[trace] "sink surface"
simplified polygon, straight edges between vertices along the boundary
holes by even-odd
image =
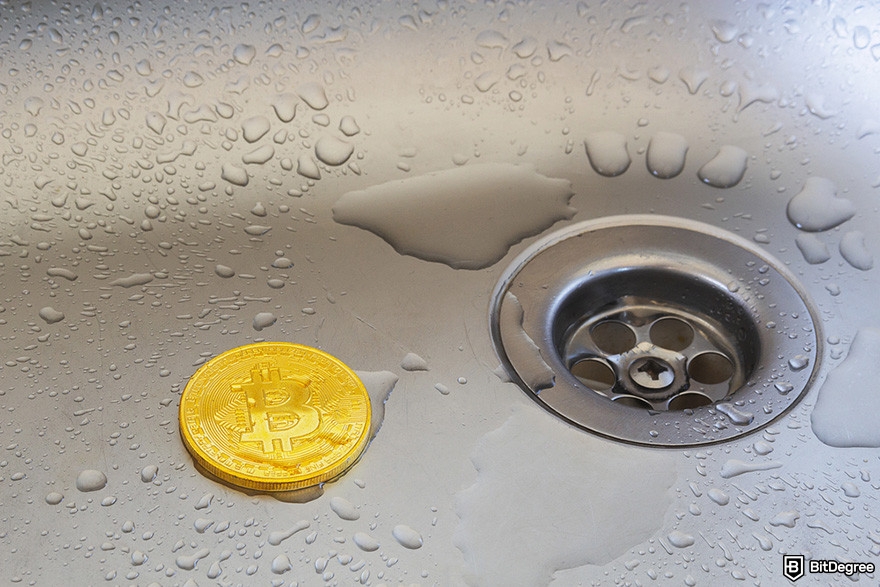
[[[783,584],[783,555],[875,564],[880,553],[880,398],[873,374],[880,343],[877,285],[880,113],[877,108],[880,9],[861,3],[478,3],[438,0],[399,4],[247,2],[243,3],[0,2],[0,579],[15,584],[228,585],[567,585],[586,584],[657,585]],[[737,426],[737,414],[766,410],[813,355],[814,381],[800,401],[749,434],[702,447],[640,447],[591,434],[553,416],[513,382],[490,337],[490,297],[510,264],[541,238],[580,222],[628,214],[673,216],[735,234],[780,263],[816,307],[816,327],[784,311],[756,327],[784,330],[800,351],[777,355],[748,385],[753,393],[719,410],[710,424],[683,410],[679,426]],[[319,348],[354,368],[370,391],[380,428],[354,468],[308,495],[274,496],[241,492],[200,474],[182,443],[177,422],[180,394],[197,367],[228,349],[259,341],[286,341]],[[808,574],[805,583],[841,583],[843,576]]]

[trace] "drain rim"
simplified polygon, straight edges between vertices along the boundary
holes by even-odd
[[[664,447],[684,447],[717,444],[760,430],[792,410],[814,385],[824,353],[821,320],[811,297],[792,272],[764,249],[721,228],[698,221],[674,217],[646,214],[613,216],[577,223],[539,239],[514,259],[501,276],[490,298],[489,317],[491,336],[496,353],[512,381],[549,412],[575,426],[601,436],[626,443]],[[632,408],[612,401],[580,383],[560,356],[559,346],[542,315],[554,316],[571,291],[586,282],[583,275],[614,268],[614,261],[624,257],[646,260],[640,267],[653,267],[649,261],[661,259],[693,262],[703,270],[699,278],[715,278],[718,291],[721,284],[741,284],[747,291],[729,290],[729,297],[756,306],[751,315],[763,346],[750,379],[728,397],[708,405],[667,412],[642,409],[636,416]],[[535,260],[562,254],[587,241],[604,246],[603,250],[586,254],[586,258],[557,269],[544,281],[531,283],[535,272],[529,267]],[[637,254],[624,242],[622,229],[691,236],[717,245],[697,250],[684,239],[661,243]],[[779,301],[786,303],[778,308],[784,317],[789,311],[794,325],[788,328],[770,328],[769,319],[777,316],[772,310]],[[517,315],[520,322],[518,328],[535,348],[533,354],[511,346]],[[754,418],[747,424],[736,424],[726,416],[729,407],[755,411]],[[783,364],[797,354],[809,356],[809,368],[796,371]],[[771,288],[752,291],[764,274],[779,283]],[[782,339],[796,326],[805,326],[796,341]],[[784,395],[773,387],[784,382],[794,384],[794,389]],[[530,298],[520,299],[524,292],[546,297],[539,303]],[[697,428],[694,423],[713,422],[714,429]],[[771,408],[768,414],[762,410],[762,401]],[[541,380],[532,374],[544,372]],[[582,280],[571,282],[575,274]]]

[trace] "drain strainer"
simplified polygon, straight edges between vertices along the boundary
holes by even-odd
[[[491,304],[491,331],[497,352],[512,379],[548,410],[581,428],[617,440],[654,446],[689,446],[725,441],[761,428],[793,407],[807,390],[817,370],[821,342],[815,312],[792,274],[763,250],[740,237],[699,222],[663,216],[639,215],[611,217],[573,225],[534,244],[508,268],[495,290]]]

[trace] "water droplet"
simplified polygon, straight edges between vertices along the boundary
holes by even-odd
[[[738,27],[733,23],[723,20],[716,20],[711,22],[711,29],[716,39],[720,42],[725,43],[729,43],[735,39],[738,33]]]
[[[235,270],[230,267],[218,263],[215,267],[215,273],[220,277],[225,278],[229,278],[235,276]]]
[[[243,44],[238,44],[233,51],[233,59],[237,62],[244,65],[249,65],[256,55],[256,49],[253,45]]]
[[[300,86],[297,90],[299,97],[309,106],[315,110],[322,110],[328,106],[329,104],[324,88],[320,85],[316,83],[307,83]]]
[[[256,142],[258,140],[268,133],[271,127],[269,120],[263,116],[256,116],[245,119],[241,124],[243,138],[250,143]]]
[[[145,483],[149,483],[153,481],[157,476],[158,472],[158,465],[147,465],[141,469],[140,474],[141,481]]]
[[[53,324],[62,321],[65,317],[64,313],[51,307],[52,306],[47,306],[39,309],[39,316],[48,324]]]
[[[847,481],[842,484],[840,488],[844,491],[844,495],[850,498],[854,498],[859,497],[861,493],[859,489],[853,482]]]
[[[646,162],[649,172],[656,177],[663,179],[668,179],[679,175],[684,168],[686,156],[689,146],[685,138],[678,134],[666,132],[657,132],[650,140],[647,151]]]
[[[310,527],[310,522],[301,519],[290,528],[284,531],[274,531],[269,534],[268,543],[273,546],[278,546],[285,540],[297,533]]]
[[[814,115],[821,119],[827,119],[835,115],[835,111],[828,109],[825,105],[825,97],[819,94],[814,93],[810,93],[806,95],[805,101],[809,111]]]
[[[709,489],[707,493],[708,496],[712,501],[721,506],[725,506],[729,504],[730,500],[729,495],[722,490],[718,488],[714,488]]]
[[[428,366],[427,361],[415,353],[407,353],[401,362],[401,368],[407,371],[428,371]]]
[[[275,155],[275,148],[271,145],[264,145],[252,151],[243,155],[242,156],[242,162],[246,164],[263,164],[269,161]]]
[[[512,51],[518,58],[525,59],[532,57],[538,49],[538,40],[533,37],[525,37],[513,46]]]
[[[293,261],[286,257],[277,257],[272,263],[272,267],[282,269],[287,269],[293,267],[294,265]]]
[[[357,547],[364,551],[371,552],[378,550],[380,543],[374,538],[368,534],[363,532],[358,532],[352,537]]]
[[[845,222],[855,216],[856,210],[852,202],[846,199],[837,197],[837,186],[830,180],[823,177],[810,177],[806,181],[802,190],[789,201],[787,211],[789,221],[802,230],[813,232],[828,230]]]
[[[777,461],[746,462],[738,459],[729,459],[723,464],[719,474],[722,478],[727,479],[747,473],[759,471],[771,470],[782,467],[782,463]]]
[[[765,441],[758,441],[753,444],[753,448],[754,452],[760,456],[765,456],[773,451],[773,448],[771,444]]]
[[[316,162],[313,157],[306,153],[302,153],[298,158],[297,165],[297,173],[307,178],[317,180],[321,179],[321,174]]]
[[[572,54],[573,52],[572,47],[563,42],[552,40],[547,42],[547,48],[548,56],[551,62],[558,62],[563,58]]]
[[[727,417],[734,425],[743,426],[750,424],[754,420],[754,415],[750,413],[741,410],[732,404],[724,402],[716,405],[716,409]]]
[[[772,526],[783,526],[789,528],[794,528],[797,520],[800,518],[800,513],[794,510],[788,510],[776,514],[768,523]]]
[[[192,570],[196,568],[198,561],[210,555],[210,550],[206,549],[201,549],[191,555],[181,555],[176,558],[175,563],[181,570]]]
[[[706,184],[719,188],[729,188],[738,184],[742,179],[746,171],[748,156],[746,151],[736,146],[724,145],[719,150],[715,157],[702,166],[698,172],[698,177]]]
[[[763,86],[752,83],[742,83],[739,88],[739,105],[736,112],[740,113],[749,106],[757,102],[770,103],[775,102],[779,97],[779,92],[775,87],[767,85]]]
[[[791,370],[796,372],[805,369],[809,364],[809,358],[804,355],[797,355],[789,359],[788,363]]]
[[[360,129],[356,121],[353,116],[346,115],[341,118],[338,129],[345,135],[349,137],[353,136],[359,133]]]
[[[672,545],[678,548],[686,548],[692,546],[695,542],[695,538],[691,535],[678,530],[674,530],[667,535],[667,538]]]
[[[183,81],[184,86],[188,88],[194,88],[199,87],[203,85],[205,80],[202,75],[194,71],[189,71],[184,74]]]
[[[280,554],[274,558],[270,566],[272,573],[279,575],[291,570],[292,566],[291,562],[286,554]]]
[[[798,248],[806,261],[810,264],[820,264],[829,260],[831,256],[828,249],[827,245],[819,239],[816,235],[812,234],[803,233],[797,235],[795,242]]]
[[[88,469],[80,472],[76,479],[75,485],[78,490],[82,492],[90,492],[97,491],[104,488],[106,485],[108,480],[104,473],[100,471],[92,469]]]
[[[670,78],[671,72],[668,68],[661,66],[656,66],[648,70],[648,77],[653,81],[659,84],[663,84]]]
[[[497,73],[491,72],[485,72],[478,76],[474,81],[474,85],[479,91],[484,93],[487,92],[500,81],[500,77]]]
[[[353,521],[359,519],[360,515],[355,506],[351,502],[344,498],[339,496],[334,496],[329,503],[330,509],[342,519],[348,521]]]
[[[226,163],[221,166],[221,178],[226,181],[235,185],[244,187],[244,186],[248,185],[249,179],[247,172],[244,168],[232,164]]]
[[[685,84],[690,94],[695,95],[704,82],[708,79],[709,75],[707,71],[691,67],[686,67],[679,71],[679,77]]]
[[[871,32],[867,27],[859,25],[853,28],[853,45],[859,50],[867,48],[871,40]]]
[[[484,30],[477,35],[475,41],[477,45],[486,48],[493,49],[497,48],[501,49],[506,48],[508,41],[506,37],[500,32],[493,30]]]
[[[146,59],[142,59],[135,64],[135,71],[140,75],[145,77],[152,74],[152,67],[150,61]]]
[[[57,492],[51,492],[46,495],[45,500],[47,504],[51,505],[55,505],[60,504],[64,497],[61,493]]]
[[[255,331],[262,331],[263,329],[274,325],[277,319],[273,313],[269,312],[259,312],[254,316],[252,324]]]
[[[317,158],[325,164],[333,166],[338,166],[344,164],[353,153],[354,147],[349,143],[330,136],[323,136],[317,142],[315,146],[315,153]]]
[[[839,250],[842,257],[853,267],[862,271],[870,270],[873,266],[873,256],[865,245],[865,235],[860,231],[849,231],[841,239],[839,245]]]
[[[774,384],[775,389],[781,394],[785,395],[789,393],[794,389],[793,385],[787,382],[778,382]]]
[[[421,547],[423,543],[423,539],[419,533],[407,525],[400,524],[395,526],[392,531],[393,536],[397,542],[406,548],[411,549],[417,549]]]
[[[294,94],[289,93],[285,93],[277,96],[272,103],[272,106],[278,118],[283,122],[289,122],[294,119],[298,100]]]
[[[601,175],[608,177],[614,177],[622,174],[627,170],[631,162],[627,149],[626,137],[620,133],[612,131],[601,131],[589,134],[585,140],[586,152],[592,168]]]

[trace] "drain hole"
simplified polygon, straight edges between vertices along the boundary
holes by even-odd
[[[608,320],[596,324],[591,328],[590,333],[596,346],[602,351],[611,355],[623,353],[633,348],[637,341],[636,333],[628,326],[621,322]]]
[[[665,317],[654,322],[650,329],[649,335],[652,342],[656,345],[663,348],[674,351],[681,351],[690,346],[694,339],[694,331],[692,327],[682,320],[672,317]]]
[[[614,372],[610,366],[602,360],[594,358],[588,358],[580,361],[574,364],[570,370],[572,374],[588,387],[597,391],[606,391],[612,388],[616,380]]]
[[[537,241],[510,265],[493,293],[490,326],[495,347],[510,377],[541,405],[568,422],[612,439],[652,446],[697,446],[728,440],[763,427],[793,408],[811,383],[821,356],[821,325],[796,280],[784,266],[755,244],[710,225],[683,219],[648,215],[606,218],[573,225]],[[763,392],[781,386],[776,377],[784,372],[787,389],[779,393]],[[747,412],[739,412],[721,401],[750,406]],[[803,354],[805,361],[788,359]]]
[[[733,374],[733,365],[727,357],[719,353],[710,351],[695,356],[690,362],[688,366],[688,372],[691,378],[700,383],[709,385],[721,383],[730,379]]]
[[[674,397],[669,403],[669,410],[682,410],[698,408],[698,407],[710,405],[712,401],[710,398],[700,393],[694,392],[687,392]]]
[[[634,408],[644,409],[648,410],[652,409],[652,405],[650,403],[635,396],[622,395],[613,398],[614,403]]]

